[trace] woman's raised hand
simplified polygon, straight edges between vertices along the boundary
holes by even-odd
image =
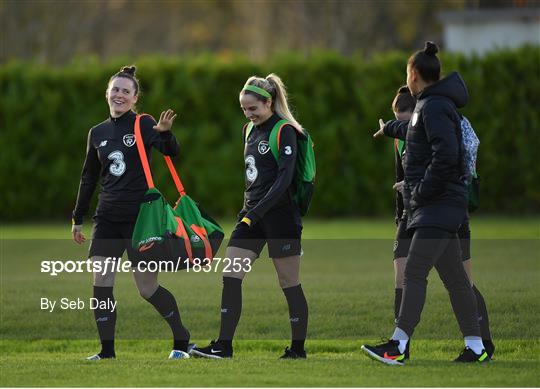
[[[167,111],[163,111],[160,116],[159,122],[153,127],[156,131],[161,132],[163,132],[170,131],[174,120],[177,116],[172,109],[168,109]]]

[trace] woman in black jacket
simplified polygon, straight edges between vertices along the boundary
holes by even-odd
[[[414,230],[407,230],[407,215],[404,209],[402,193],[404,176],[402,158],[406,149],[406,141],[395,138],[394,142],[395,170],[396,182],[393,187],[396,191],[396,235],[393,252],[395,277],[395,289],[394,308],[395,320],[398,320],[401,305],[405,270],[409,249]],[[495,350],[495,346],[492,341],[487,308],[483,295],[473,282],[471,269],[472,263],[470,247],[471,234],[468,217],[460,226],[458,233],[462,262],[476,297],[482,340],[489,357],[491,358]],[[397,120],[409,121],[412,116],[416,103],[407,86],[401,86],[398,91],[392,103],[392,109]],[[405,354],[405,359],[408,359],[409,340]],[[374,137],[384,136],[384,132],[380,131]]]
[[[440,80],[440,62],[436,55],[438,48],[433,42],[427,42],[426,47],[409,58],[407,66],[407,85],[417,101],[410,121],[390,121],[380,126],[386,135],[406,140],[407,145],[403,162],[404,174],[403,199],[408,218],[406,228],[414,233],[408,254],[400,315],[392,338],[386,343],[374,346],[364,345],[361,349],[374,359],[389,364],[404,364],[406,346],[419,322],[426,296],[427,276],[434,265],[450,295],[453,308],[465,341],[466,346],[456,361],[462,362],[489,361],[481,339],[475,297],[466,273],[460,260],[460,249],[457,231],[466,218],[467,206],[467,186],[463,177],[463,166],[461,161],[459,115],[456,109],[465,106],[468,100],[468,93],[462,78],[455,72]]]

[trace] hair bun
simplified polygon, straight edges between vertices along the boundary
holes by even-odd
[[[126,66],[122,67],[122,68],[120,72],[122,73],[125,73],[132,76],[135,76],[136,68],[135,66]]]
[[[427,41],[425,44],[424,53],[428,55],[434,56],[439,50],[437,45],[434,43],[430,41]]]
[[[405,85],[399,88],[397,93],[400,94],[405,94],[410,93],[410,92],[409,88]]]

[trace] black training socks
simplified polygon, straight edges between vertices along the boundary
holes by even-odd
[[[230,347],[232,346],[232,340],[241,315],[242,307],[242,281],[243,280],[231,277],[223,277],[223,284],[221,308],[221,324],[219,337],[219,341],[223,344]]]
[[[113,294],[113,287],[105,287],[93,286],[93,296],[97,302],[97,306],[94,310],[94,315],[101,343],[102,349],[98,355],[102,358],[106,358],[115,357],[114,341],[117,312],[115,301]]]
[[[297,352],[303,352],[307,332],[308,318],[308,307],[306,299],[302,289],[301,284],[296,286],[282,289],[288,302],[292,338],[291,349]]]
[[[190,335],[189,331],[183,326],[176,300],[172,294],[166,289],[161,286],[159,286],[155,293],[151,297],[147,299],[163,317],[170,327],[172,331],[174,340],[173,349],[187,352]]]

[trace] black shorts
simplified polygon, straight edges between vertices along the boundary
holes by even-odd
[[[406,217],[399,220],[397,227],[393,250],[393,259],[407,257],[414,232],[414,230],[407,231],[406,227],[407,223]],[[470,248],[470,236],[471,236],[468,218],[460,227],[458,231],[458,236],[460,240],[461,256],[462,262],[471,259]]]
[[[250,227],[240,222],[247,212],[241,211],[238,216],[238,220],[229,242],[228,246],[251,250],[259,256],[265,244],[268,244],[268,249],[270,258],[282,258],[297,255],[301,255],[301,240],[302,226],[300,214],[296,208],[292,207],[283,207],[270,210],[263,218],[254,225]]]
[[[135,267],[141,259],[138,252],[132,248],[132,236],[135,224],[134,222],[112,222],[102,218],[94,218],[94,223],[93,228],[92,239],[89,250],[89,257],[98,256],[116,258],[121,258],[124,252],[127,251],[127,255],[132,264],[132,267]]]

